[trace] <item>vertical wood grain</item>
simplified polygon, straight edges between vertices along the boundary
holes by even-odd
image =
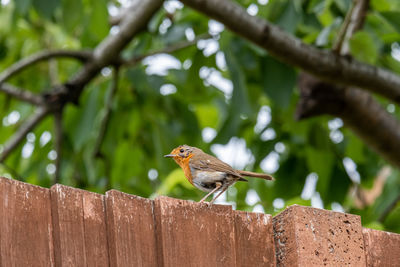
[[[0,266],[54,266],[52,226],[51,220],[50,195],[49,190],[41,187],[31,185],[14,180],[0,177]]]
[[[155,212],[157,219],[157,230],[158,240],[162,248],[159,256],[162,258],[163,266],[236,266],[234,217],[231,206],[213,205],[211,207],[205,203],[199,203],[180,200],[164,197],[160,197],[155,200]]]
[[[55,257],[57,266],[108,266],[108,252],[105,215],[103,196],[98,194],[57,184],[51,188],[52,210],[53,218]]]
[[[107,226],[109,244],[110,266],[160,266],[157,262],[155,228],[153,213],[153,201],[143,198],[123,193],[115,190],[111,190],[106,193],[106,200]]]

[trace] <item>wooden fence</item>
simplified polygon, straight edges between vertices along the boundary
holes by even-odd
[[[360,216],[294,205],[274,217],[267,214],[233,211],[230,206],[200,204],[194,202],[162,197],[151,200],[112,190],[102,195],[57,184],[48,189],[0,177],[0,266],[202,266],[400,266],[400,235],[386,232],[362,228]]]

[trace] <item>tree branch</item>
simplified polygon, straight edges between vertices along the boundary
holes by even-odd
[[[56,169],[54,176],[54,184],[59,183],[60,179],[61,168],[62,156],[62,147],[63,135],[62,118],[62,114],[63,110],[61,107],[61,109],[54,112],[54,125],[55,145],[54,145],[56,153],[55,165]]]
[[[300,98],[297,108],[296,115],[298,119],[301,119],[324,114],[328,114],[339,117],[343,120],[344,124],[355,132],[364,142],[381,155],[389,162],[400,167],[400,125],[399,121],[385,110],[369,93],[354,87],[341,87],[323,81],[306,73],[302,73],[299,78]],[[364,19],[368,5],[368,1],[364,0],[358,0],[350,17],[352,18],[346,29],[346,36],[351,37],[350,32],[354,32],[362,27],[362,22]],[[347,53],[348,46],[341,44],[340,53]]]
[[[354,13],[355,4],[355,1],[353,1],[353,4],[350,9],[347,13],[336,38],[335,42],[333,46],[333,51],[334,51],[340,54],[340,51],[342,51],[342,46],[345,41],[349,25],[351,21],[351,18]]]
[[[244,8],[233,2],[226,0],[180,0],[185,4],[219,21],[224,24],[233,31],[255,43],[269,51],[269,53],[286,63],[300,68],[320,78],[333,83],[359,87],[384,96],[395,102],[400,103],[400,76],[397,75],[387,70],[356,61],[345,56],[340,56],[333,52],[320,50],[310,45],[307,45],[297,38],[286,33],[278,27],[271,24],[263,19],[249,15]]]
[[[137,5],[133,4],[126,8],[120,8],[119,13],[115,16],[110,17],[109,20],[110,25],[114,26],[120,24],[120,23],[124,18],[126,16],[134,12],[134,9],[137,7],[135,6]]]
[[[38,106],[43,105],[43,99],[39,96],[30,92],[31,91],[24,90],[16,87],[7,83],[0,83],[0,91],[5,93],[6,94],[15,98]]]
[[[17,145],[21,142],[28,132],[32,130],[38,123],[44,119],[49,112],[49,109],[45,107],[39,107],[36,112],[36,113],[31,116],[18,130],[4,146],[4,150],[3,151],[0,155],[0,162],[3,162],[9,155]]]
[[[15,75],[31,65],[36,63],[42,61],[52,58],[60,57],[69,58],[73,58],[77,59],[81,61],[85,61],[89,59],[93,54],[89,51],[82,51],[60,50],[56,50],[52,51],[46,51],[38,53],[23,59],[17,62],[5,70],[0,74],[0,84],[4,82],[12,76]]]
[[[400,124],[398,120],[390,114],[369,94],[357,88],[349,88],[339,87],[325,82],[306,73],[302,73],[299,78],[300,98],[296,113],[297,119],[303,119],[323,114],[327,114],[339,117],[343,120],[344,124],[354,132],[368,145],[382,156],[389,162],[400,168]]]
[[[63,85],[55,86],[51,92],[45,95],[44,99],[45,104],[38,108],[37,112],[24,124],[20,128],[5,145],[4,149],[0,156],[0,163],[5,160],[16,146],[20,143],[27,133],[31,130],[51,111],[56,112],[64,106],[68,101],[72,102],[77,101],[85,85],[95,77],[103,67],[112,64],[118,64],[119,55],[122,50],[138,32],[146,26],[149,20],[162,4],[162,0],[143,0],[141,1],[136,1],[132,7],[131,14],[123,19],[120,24],[119,32],[116,34],[109,34],[95,49],[93,53],[85,51],[67,51],[63,50],[57,51],[46,51],[21,60],[10,67],[0,74],[0,84],[29,66],[37,62],[51,58],[58,57],[71,57],[86,61],[85,65],[73,78]],[[19,96],[25,95],[21,93],[16,93],[16,90],[7,91]],[[28,98],[35,102],[32,97]]]
[[[105,114],[100,126],[99,134],[94,148],[94,152],[93,155],[97,158],[101,158],[103,155],[101,151],[101,147],[104,140],[104,138],[108,128],[110,117],[112,110],[112,103],[114,99],[114,96],[118,88],[119,70],[117,66],[114,71],[113,76],[112,82],[109,94],[106,99],[105,108]]]
[[[148,53],[143,55],[135,56],[133,58],[126,60],[121,61],[121,65],[126,66],[131,66],[136,64],[146,58],[157,54],[165,53],[169,54],[188,47],[197,44],[198,40],[208,39],[212,37],[210,34],[206,33],[204,34],[198,35],[194,40],[190,41],[184,41],[177,43],[165,48]]]
[[[145,27],[152,16],[161,6],[163,1],[161,0],[144,0],[140,1],[135,1],[132,7],[129,8],[130,14],[124,17],[119,26],[119,32],[116,34],[110,34],[95,48],[92,59],[86,63],[83,69],[73,78],[66,84],[73,99],[72,101],[76,102],[80,95],[85,85],[95,77],[103,67],[114,64],[118,64],[120,52],[130,42],[133,37]]]
[[[355,0],[355,4],[353,12],[350,14],[352,14],[348,28],[346,32],[341,53],[343,55],[345,54],[349,54],[350,50],[349,41],[350,39],[354,33],[362,28],[364,24],[366,16],[369,6],[369,0]]]

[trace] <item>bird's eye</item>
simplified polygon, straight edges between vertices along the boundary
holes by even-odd
[[[180,152],[183,153],[184,151],[183,147],[181,150],[180,148]]]

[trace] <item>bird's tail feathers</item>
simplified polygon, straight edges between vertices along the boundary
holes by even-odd
[[[276,179],[267,174],[251,172],[250,171],[236,170],[241,176],[243,176],[259,178],[267,180],[274,180]]]

